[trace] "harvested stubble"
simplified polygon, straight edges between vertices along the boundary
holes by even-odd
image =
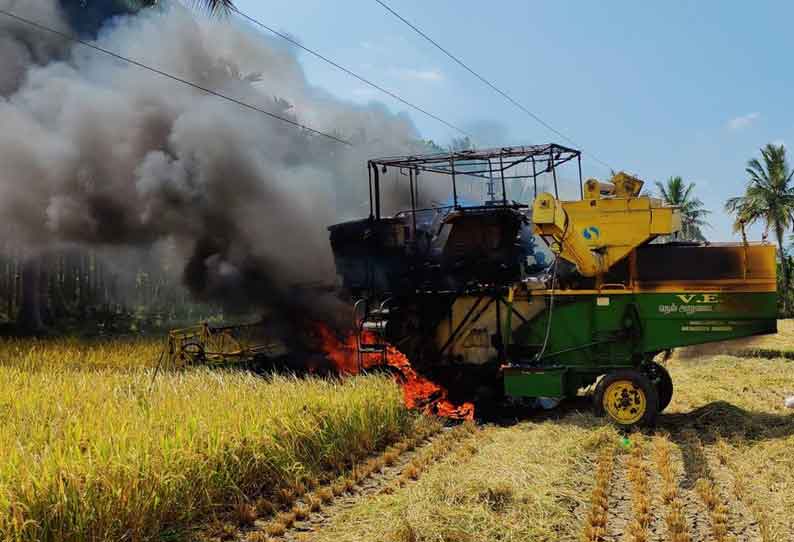
[[[258,517],[258,511],[255,506],[241,501],[236,504],[233,511],[235,519],[240,526],[249,526],[253,524]]]
[[[281,521],[277,520],[273,520],[266,525],[265,530],[266,535],[276,537],[283,536],[286,532],[289,526],[292,526],[286,524]]]
[[[320,510],[322,506],[322,501],[319,497],[314,495],[310,495],[307,499],[307,505],[310,512],[316,512]]]
[[[339,480],[331,486],[331,488],[334,496],[336,497],[340,496],[346,492],[347,488],[347,483],[343,480]]]
[[[662,479],[663,487],[663,498],[667,508],[666,520],[668,532],[668,539],[672,542],[690,542],[691,538],[687,528],[683,505],[680,497],[677,476],[672,464],[671,457],[670,443],[662,437],[656,436],[654,440],[654,455],[658,471]]]
[[[604,448],[599,456],[595,480],[595,486],[592,491],[590,509],[585,522],[582,535],[583,542],[601,542],[606,535],[606,529],[609,506],[608,495],[610,482],[614,466],[615,447],[610,446]]]
[[[246,542],[276,542],[272,537],[265,532],[261,531],[255,531],[248,534],[245,539]]]
[[[276,520],[281,523],[288,528],[294,524],[297,519],[297,515],[293,510],[288,512],[282,512],[277,515]]]
[[[761,542],[772,542],[781,538],[773,530],[772,523],[769,510],[765,509],[763,502],[760,502],[745,480],[743,474],[741,474],[740,468],[731,461],[732,451],[732,447],[723,440],[719,438],[718,443],[718,455],[720,463],[729,469],[733,478],[733,495],[749,509],[757,524],[761,538]]]
[[[332,490],[329,488],[322,488],[317,491],[317,497],[320,499],[321,503],[325,504],[329,503],[333,500],[334,496]]]
[[[628,477],[631,483],[631,491],[633,518],[629,526],[628,531],[631,542],[646,542],[649,537],[649,528],[651,521],[651,510],[649,480],[649,470],[644,460],[645,438],[638,432],[632,436],[633,447],[628,462]]]
[[[295,505],[292,509],[292,514],[294,515],[295,521],[301,521],[305,520],[308,516],[310,512],[309,508],[304,505]]]
[[[728,542],[733,539],[728,536],[728,511],[712,481],[702,478],[697,481],[696,486],[697,492],[708,511],[711,523],[711,529],[715,542]]]
[[[402,453],[406,453],[413,450],[442,429],[443,425],[439,419],[423,416],[416,420],[408,436],[389,447],[379,455],[371,458],[360,464],[354,465],[349,474],[330,484],[325,490],[329,502],[334,496],[338,496],[343,493],[353,491],[356,485],[375,474],[379,473],[387,466],[393,465]],[[419,458],[415,458],[406,468],[419,468],[417,463],[423,461]],[[472,424],[466,424],[466,430],[470,432]],[[418,477],[419,469],[414,476]],[[405,475],[405,468],[402,474]]]
[[[340,475],[337,479],[321,487],[317,487],[315,491],[304,496],[303,503],[294,503],[289,511],[278,513],[272,520],[265,524],[264,531],[255,531],[248,534],[248,539],[268,536],[281,537],[289,530],[294,527],[296,522],[306,520],[311,513],[319,512],[323,506],[332,502],[334,498],[354,489],[356,482],[380,472],[384,464],[383,456],[398,448],[405,448],[409,442],[414,443],[420,443],[442,429],[441,420],[429,417],[423,416],[413,420],[409,434],[400,441],[389,447],[379,455],[368,459],[360,464],[354,465],[348,473]],[[288,493],[291,499],[285,506],[291,505],[295,500],[295,489],[284,489],[281,493]]]
[[[359,542],[363,540],[387,540],[395,542],[427,542],[450,541],[491,542],[495,540],[529,540],[541,542],[572,542],[579,539],[581,525],[572,518],[571,510],[585,507],[592,482],[593,458],[604,445],[618,440],[615,431],[589,415],[572,414],[563,422],[520,423],[509,427],[486,426],[457,443],[448,454],[427,466],[419,478],[400,487],[392,485],[390,490],[364,500],[334,516],[324,528],[312,535],[315,542]]]
[[[466,422],[438,438],[427,447],[421,450],[403,470],[396,482],[399,486],[405,485],[409,481],[414,480],[418,480],[424,470],[433,463],[449,453],[453,446],[459,443],[464,439],[477,431],[476,425],[470,422]],[[425,439],[417,439],[417,444]]]
[[[0,539],[14,541],[157,539],[164,531],[183,528],[221,504],[259,495],[263,488],[293,487],[304,478],[317,478],[353,457],[362,457],[388,444],[410,427],[411,417],[402,404],[401,390],[385,377],[362,377],[336,382],[314,379],[275,378],[267,380],[247,374],[204,370],[161,374],[152,384],[152,370],[134,369],[134,363],[124,356],[141,356],[134,362],[153,359],[157,350],[136,342],[115,354],[105,345],[82,347],[77,343],[60,341],[53,343],[12,341],[0,343],[0,458]],[[87,370],[74,369],[85,364]]]
[[[687,474],[689,478],[695,480],[695,489],[708,513],[712,536],[715,542],[729,542],[733,539],[728,535],[728,510],[712,478],[707,462],[702,460],[689,460],[690,465]],[[692,429],[686,429],[680,432],[679,438],[690,455],[701,458],[705,457],[702,441]]]
[[[400,455],[398,450],[394,449],[390,449],[383,455],[384,465],[388,467],[394,465]]]
[[[272,500],[265,498],[258,498],[255,503],[256,509],[258,516],[266,516],[271,515],[275,512],[276,508]]]
[[[750,359],[721,355],[693,361],[675,359],[668,365],[676,385],[676,392],[670,410],[677,423],[693,423],[699,434],[703,427],[722,438],[704,438],[705,456],[709,457],[718,471],[721,464],[728,469],[731,489],[723,490],[725,499],[738,498],[751,513],[764,542],[794,539],[794,458],[794,413],[784,408],[783,399],[794,392],[794,362],[782,359]],[[768,339],[792,345],[794,321],[788,320],[782,337],[773,336]]]

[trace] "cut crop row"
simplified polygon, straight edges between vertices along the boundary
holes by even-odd
[[[380,454],[356,465],[347,473],[328,483],[315,488],[307,493],[291,492],[277,503],[258,503],[263,516],[272,516],[271,520],[266,523],[263,528],[248,534],[247,539],[251,542],[259,542],[282,536],[298,522],[307,519],[310,514],[318,512],[324,507],[331,504],[336,498],[355,492],[357,487],[367,479],[382,472],[385,468],[394,466],[403,454],[410,452],[421,446],[441,430],[442,425],[438,420],[422,418],[415,432],[389,447]],[[433,440],[429,447],[431,447],[446,436],[458,432],[454,430],[448,434]]]
[[[614,446],[607,446],[599,454],[595,485],[591,495],[591,506],[585,522],[582,537],[583,542],[600,542],[605,539],[609,502],[608,497],[610,482],[614,466],[615,450]]]
[[[680,493],[677,477],[672,465],[670,443],[658,435],[654,440],[654,455],[658,471],[662,479],[662,497],[667,509],[665,519],[668,531],[668,541],[673,542],[691,542],[691,537],[687,528],[683,505]]]
[[[628,528],[630,542],[647,542],[649,535],[649,528],[651,521],[651,510],[649,480],[649,469],[644,459],[645,439],[642,434],[638,433],[632,436],[633,446],[627,463],[628,467],[628,477],[631,483],[631,495],[633,518]]]

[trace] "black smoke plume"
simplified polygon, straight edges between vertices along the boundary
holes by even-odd
[[[335,98],[308,83],[296,51],[232,20],[202,17],[175,3],[127,15],[119,14],[88,32],[102,47],[264,109],[352,141],[352,149],[228,103],[84,47],[0,17],[0,215],[6,234],[24,242],[32,251],[70,245],[148,250],[153,245],[170,247],[168,257],[181,268],[185,285],[200,299],[220,301],[234,307],[261,305],[286,310],[300,304],[295,316],[328,304],[314,300],[305,307],[295,285],[333,281],[334,271],[326,228],[331,223],[369,214],[365,164],[368,157],[422,151],[423,147],[411,121],[376,104],[361,107]],[[75,11],[64,12],[55,0],[0,0],[2,8],[64,31],[74,31]]]

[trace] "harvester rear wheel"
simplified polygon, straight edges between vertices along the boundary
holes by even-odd
[[[662,365],[655,362],[650,362],[648,369],[648,375],[652,382],[654,382],[657,393],[658,401],[658,411],[661,412],[670,404],[673,394],[673,381],[667,369]]]
[[[652,426],[655,422],[658,411],[658,398],[656,389],[647,376],[636,370],[619,370],[608,374],[600,381],[596,389],[594,398],[596,414],[607,416],[611,422],[622,428],[628,429],[639,426]]]

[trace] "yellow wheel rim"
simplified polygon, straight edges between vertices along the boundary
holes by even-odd
[[[644,391],[630,380],[619,380],[610,384],[605,391],[603,398],[603,407],[610,417],[618,423],[624,425],[630,425],[636,423],[641,420],[645,413],[647,408],[647,399]]]

